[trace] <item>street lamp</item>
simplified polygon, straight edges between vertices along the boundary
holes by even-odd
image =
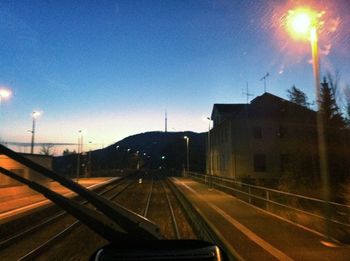
[[[92,150],[91,152],[92,141],[89,141],[89,151],[88,166],[88,177],[92,177],[92,159],[91,161],[92,154],[91,156]]]
[[[211,187],[211,181],[212,183],[211,176],[209,175],[213,175],[213,174],[211,170],[212,166],[211,148],[211,142],[210,131],[210,127],[212,119],[210,117],[206,117],[206,120],[208,120],[208,147],[207,145],[208,151],[207,155],[208,159],[208,169],[207,173],[210,177],[209,187]]]
[[[323,111],[321,109],[320,63],[319,58],[318,34],[317,30],[320,25],[319,18],[322,13],[320,14],[313,10],[306,8],[299,8],[294,10],[289,11],[289,15],[287,17],[287,27],[293,37],[310,41],[313,64],[313,70],[318,109],[317,112],[317,127],[318,143],[320,163],[320,171],[321,177],[323,198],[326,202],[326,234],[328,239],[330,239],[330,207],[329,202],[330,198],[329,185],[328,160],[326,152],[326,146],[325,131]]]
[[[184,136],[184,138],[186,141],[186,149],[187,165],[187,175],[189,172],[189,138],[188,136]]]
[[[35,153],[34,152],[34,146],[35,134],[36,120],[41,114],[41,112],[35,111],[33,111],[32,114],[32,126],[31,135],[32,133],[31,140],[31,154]]]
[[[210,131],[211,121],[212,121],[210,117],[206,117],[206,120],[208,120],[208,173],[206,174],[210,175],[212,174],[211,169],[211,142]]]
[[[78,143],[77,160],[77,173],[76,182],[79,183],[80,169],[80,153],[84,152],[83,151],[83,130],[78,130]]]

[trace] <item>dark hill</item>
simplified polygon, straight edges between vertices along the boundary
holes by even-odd
[[[204,171],[205,167],[205,157],[206,133],[198,133],[188,131],[184,132],[147,132],[130,136],[110,146],[115,148],[118,146],[121,148],[127,148],[138,151],[143,154],[144,152],[148,156],[147,159],[148,167],[153,168],[157,168],[160,166],[177,170],[182,170],[186,162],[186,141],[183,136],[187,136],[190,140],[189,143],[190,169],[196,171]],[[165,159],[161,159],[163,155]]]
[[[203,172],[205,169],[205,159],[206,133],[196,133],[188,131],[186,132],[148,132],[130,136],[103,149],[96,150],[89,153],[82,157],[81,161],[83,165],[80,173],[92,173],[92,176],[99,176],[106,172],[111,174],[111,170],[129,169],[135,169],[139,166],[144,168],[155,169],[162,168],[178,172],[182,170],[186,167],[186,141],[183,136],[188,136],[190,140],[189,145],[190,170]],[[65,175],[74,177],[76,174],[77,158],[77,154],[71,154],[54,158],[54,170]]]

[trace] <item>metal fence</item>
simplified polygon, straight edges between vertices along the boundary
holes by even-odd
[[[212,187],[233,195],[238,198],[248,203],[299,224],[315,230],[321,233],[328,234],[326,225],[331,226],[332,236],[337,238],[346,236],[350,241],[350,206],[333,202],[326,201],[319,199],[282,191],[278,190],[250,184],[223,177],[202,174],[191,172],[187,172],[188,176]]]

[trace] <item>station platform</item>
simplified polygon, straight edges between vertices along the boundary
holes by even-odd
[[[309,230],[285,220],[249,204],[230,195],[215,189],[209,189],[206,185],[187,178],[171,178],[171,180],[176,186],[185,196],[216,233],[229,250],[239,260],[349,260],[350,254],[350,246],[337,243],[329,244],[324,236],[316,232]]]
[[[37,208],[47,206],[53,203],[42,195],[24,185],[20,186],[6,187],[0,188],[0,224],[7,222],[18,217],[26,214]],[[107,183],[111,182],[117,178],[113,178],[104,177],[102,178],[83,178],[79,179],[79,184],[90,189],[94,189]],[[71,197],[76,194],[56,182],[50,182],[45,185],[52,190],[58,193],[67,197]]]

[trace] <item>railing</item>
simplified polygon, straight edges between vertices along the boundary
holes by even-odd
[[[343,236],[338,233],[346,233],[348,238],[350,231],[350,206],[309,197],[292,193],[249,184],[231,179],[217,176],[211,176],[192,172],[188,172],[188,176],[208,185],[210,187],[214,187],[232,195],[248,203],[299,224],[310,228],[322,233],[326,233],[325,228],[326,223],[330,224],[332,232],[332,236],[336,237]]]

